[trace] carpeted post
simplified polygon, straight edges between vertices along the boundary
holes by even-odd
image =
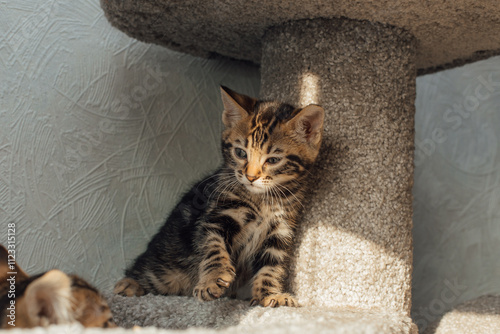
[[[269,29],[263,40],[261,71],[262,79],[261,96],[267,99],[276,99],[302,106],[312,103],[321,104],[326,110],[325,130],[320,160],[312,176],[313,182],[310,201],[307,205],[296,241],[296,258],[290,279],[292,288],[303,305],[327,307],[353,307],[409,314],[411,303],[412,243],[412,195],[414,142],[415,56],[415,42],[411,35],[398,28],[369,22],[344,19],[317,19],[294,21]]]

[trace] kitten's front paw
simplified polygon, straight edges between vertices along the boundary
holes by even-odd
[[[276,307],[283,306],[298,307],[298,301],[291,295],[287,293],[283,293],[281,294],[272,294],[262,298],[254,297],[251,301],[250,305],[253,306],[258,304],[265,307]]]
[[[201,301],[209,301],[217,299],[223,296],[226,291],[234,280],[235,274],[233,267],[223,271],[218,271],[210,273],[201,279],[199,283],[195,287],[193,291],[193,295]]]
[[[144,295],[144,289],[140,286],[138,282],[131,278],[126,278],[122,279],[116,283],[114,288],[113,293],[116,294],[128,297],[135,296],[140,296]]]

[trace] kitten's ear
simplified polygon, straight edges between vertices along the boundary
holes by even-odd
[[[29,276],[19,267],[14,258],[13,255],[9,255],[8,250],[2,245],[0,245],[0,278],[8,276],[7,272],[17,272],[16,281],[20,282],[19,281],[27,279]],[[8,263],[10,259],[10,264]]]
[[[248,116],[252,111],[254,107],[257,100],[242,94],[237,93],[224,86],[221,86],[221,96],[224,108],[222,119],[224,124],[227,128],[231,128],[240,121]]]
[[[71,279],[64,273],[58,270],[51,270],[29,284],[25,292],[24,303],[30,322],[36,326],[47,326],[50,324],[60,324],[69,323],[73,321],[71,300],[72,296],[71,291]]]
[[[311,104],[299,111],[291,120],[294,130],[298,137],[310,144],[314,146],[319,145],[322,137],[323,124],[324,120],[324,110],[321,106],[317,105]]]

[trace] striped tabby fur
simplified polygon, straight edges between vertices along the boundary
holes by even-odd
[[[46,273],[30,276],[23,271],[15,261],[15,252],[0,245],[0,329],[31,328],[38,326],[48,326],[52,324],[61,324],[78,322],[85,327],[116,327],[109,307],[104,297],[92,286],[84,280],[75,275],[68,275],[59,270],[51,270]]]
[[[205,301],[216,299],[226,294],[234,296],[236,290],[250,280],[252,287],[252,304],[275,307],[280,305],[298,306],[296,299],[285,291],[284,283],[287,275],[287,266],[294,238],[294,233],[304,198],[309,170],[317,156],[321,142],[324,112],[320,106],[311,105],[299,110],[287,104],[257,100],[221,87],[222,100],[224,105],[223,120],[225,127],[222,137],[223,166],[211,176],[195,185],[181,200],[160,230],[150,242],[147,249],[126,272],[126,277],[116,284],[115,293],[127,296],[139,296],[146,293],[170,295],[193,295],[200,300]]]

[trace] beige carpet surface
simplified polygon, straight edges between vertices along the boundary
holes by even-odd
[[[336,333],[411,333],[412,325],[411,320],[403,314],[377,312],[362,310],[340,310],[310,307],[289,308],[285,307],[276,308],[250,307],[248,302],[226,298],[212,302],[202,303],[190,297],[159,296],[148,295],[141,297],[129,297],[113,296],[109,298],[116,322],[123,327],[129,328],[135,325],[144,327],[151,326],[173,329],[183,329],[194,328],[215,329],[223,332],[244,333],[280,332],[313,333],[325,331]]]
[[[381,333],[416,334],[416,328],[408,317],[392,313],[388,313],[358,310],[338,310],[309,307],[291,308],[283,307],[274,309],[259,307],[249,307],[247,301],[223,299],[211,302],[201,303],[193,298],[183,297],[160,296],[146,295],[147,296],[129,298],[117,296],[110,297],[110,303],[116,322],[124,328],[114,329],[85,329],[77,325],[69,326],[52,326],[48,328],[38,328],[30,330],[14,330],[9,333],[43,334],[58,333],[85,334],[104,333],[142,333],[146,334],[163,333],[217,333],[221,334],[238,333],[251,334],[298,333],[370,334]],[[134,325],[144,327],[139,329],[131,329]]]
[[[425,330],[425,334],[448,334],[463,333],[486,334],[493,334],[500,333],[500,295],[485,295],[473,300],[467,301],[459,305],[452,310],[448,312],[440,319],[431,325]]]

